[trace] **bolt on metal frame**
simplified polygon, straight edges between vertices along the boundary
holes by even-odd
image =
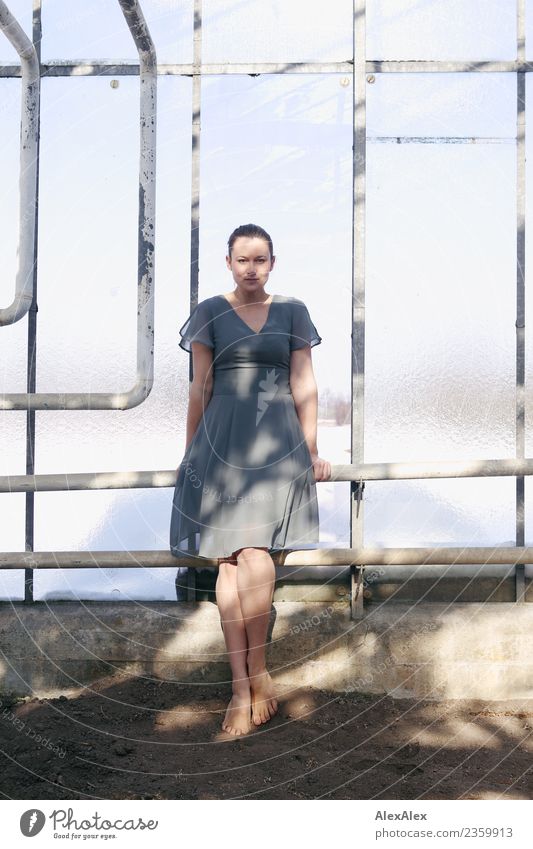
[[[148,362],[141,355],[153,342],[153,260],[155,180],[155,85],[158,74],[191,76],[193,83],[190,307],[198,303],[199,210],[201,77],[205,75],[236,74],[353,73],[353,84],[352,375],[352,465],[332,467],[332,480],[351,480],[351,548],[284,552],[275,559],[287,565],[350,565],[352,616],[362,614],[361,575],[365,565],[388,564],[506,563],[515,565],[516,601],[523,601],[525,588],[524,565],[533,561],[533,549],[524,547],[524,475],[533,473],[533,460],[525,457],[525,76],[533,67],[525,58],[525,0],[517,0],[517,60],[480,62],[368,60],[365,55],[366,0],[353,0],[353,58],[343,62],[269,63],[201,63],[202,0],[194,0],[193,63],[157,65],[154,50],[138,0],[118,0],[139,50],[140,64],[90,61],[41,63],[38,51],[40,76],[94,75],[141,75],[141,100],[149,117],[148,135],[141,137],[141,157],[149,165],[139,232],[139,261],[145,271],[143,308],[139,313],[147,319],[139,335],[139,360],[143,363],[136,389],[120,397],[103,393],[86,396],[54,393],[2,396],[0,409],[27,409],[30,417],[36,409],[109,409],[125,409],[143,401],[152,387],[153,347]],[[517,306],[516,331],[516,459],[434,463],[363,463],[364,410],[365,259],[366,73],[517,73],[517,255],[516,278]],[[483,477],[498,475],[516,475],[516,548],[363,548],[363,493],[365,480],[422,479],[446,477]],[[34,432],[30,431],[28,450],[31,456],[27,475],[0,477],[0,492],[26,492],[30,498],[35,491],[54,490],[174,486],[175,471],[33,475]],[[0,568],[105,567],[197,565],[192,557],[176,558],[168,552],[32,552],[33,514],[26,538],[26,552],[0,554]],[[28,45],[15,25],[4,2],[0,0],[0,30],[9,23],[19,45],[27,52]],[[0,66],[0,77],[24,77],[26,70],[20,51],[22,65]],[[34,41],[40,50],[41,0],[34,0]],[[36,242],[29,228],[25,233],[26,244],[33,243],[32,265],[35,279]],[[432,138],[425,140],[439,144],[450,140]],[[35,333],[29,337],[32,351],[35,347]],[[390,139],[381,136],[373,141],[385,142]],[[38,149],[38,117],[35,141]],[[139,279],[140,298],[143,285]]]

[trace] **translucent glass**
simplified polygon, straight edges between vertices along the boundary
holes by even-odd
[[[516,58],[516,2],[502,2],[498,0],[447,0],[446,4],[437,0],[368,0],[366,7],[366,58],[373,60],[503,60]]]
[[[525,140],[526,148],[526,178],[525,193],[526,215],[525,240],[525,313],[526,317],[525,328],[525,402],[526,406],[525,417],[525,456],[533,458],[533,358],[531,348],[533,337],[533,332],[528,319],[532,315],[533,299],[531,291],[532,272],[530,265],[533,260],[533,235],[531,229],[531,222],[533,218],[533,209],[531,197],[533,144],[531,136],[531,121],[530,117],[533,106],[533,80],[529,72],[526,76],[526,102],[525,106],[526,126]]]
[[[83,59],[138,62],[138,52],[119,4],[108,0],[69,0],[67,5],[61,0],[43,0],[43,19],[42,61]],[[158,63],[180,63],[192,61],[193,25],[193,0],[142,0],[140,5],[156,49]]]
[[[20,113],[21,85],[18,79],[0,79],[1,118],[0,123],[0,231],[2,235],[0,243],[0,306],[4,308],[11,304],[15,296],[16,275],[18,267],[20,154]],[[0,327],[0,393],[26,392],[28,316],[15,323]],[[0,475],[25,475],[26,453],[26,413],[22,411],[5,411],[0,414]],[[25,551],[25,494],[0,494],[0,551]],[[0,570],[0,599],[24,597],[23,570]]]
[[[366,461],[444,460],[509,457],[514,455],[515,421],[515,228],[514,205],[516,152],[511,145],[368,144],[367,149],[367,228],[366,255],[365,456]]]
[[[395,78],[379,75],[374,86],[366,88],[370,138],[367,145],[365,423],[365,461],[372,462],[478,459],[514,456],[516,219],[515,214],[516,159],[515,124],[512,113],[515,95],[515,77],[438,75]],[[508,478],[374,482],[365,489],[365,542],[382,545],[514,545],[514,479]],[[389,143],[383,137],[416,136],[412,143]],[[456,138],[452,143],[424,141],[425,135]],[[479,134],[476,145],[459,141]]]
[[[514,478],[509,477],[480,479],[468,478],[415,481],[371,481],[365,485],[365,506],[364,535],[365,545],[390,547],[477,546],[515,546]]]
[[[313,363],[319,391],[318,447],[321,455],[335,464],[349,460],[350,439],[349,416],[351,345],[351,217],[352,203],[351,148],[352,144],[351,89],[343,84],[346,78],[338,75],[272,76],[253,78],[246,76],[209,78],[203,81],[202,116],[200,230],[200,289],[202,298],[234,290],[234,281],[224,262],[228,238],[234,227],[249,221],[260,224],[272,235],[277,260],[267,285],[268,291],[297,297],[305,301],[324,342],[313,350]],[[349,540],[349,484],[319,483],[316,488],[319,501],[321,546],[344,544]],[[317,577],[317,569],[298,570],[298,577]]]
[[[526,14],[525,19],[526,41],[526,56],[529,60],[533,55],[533,5],[532,0],[526,0],[525,5]]]
[[[136,335],[138,175],[138,114],[135,110],[135,79],[120,81],[124,100],[106,100],[110,82],[101,79],[67,80],[48,80],[57,87],[44,93],[48,117],[43,133],[40,285],[43,293],[39,312],[38,391],[94,391],[130,389],[135,377]],[[145,402],[129,411],[38,411],[36,415],[37,441],[37,473],[121,470],[177,469],[184,437],[185,390],[179,372],[185,354],[178,346],[178,329],[188,291],[190,228],[190,142],[191,80],[161,76],[158,87],[155,295],[155,383]],[[36,550],[119,550],[168,549],[172,488],[148,490],[39,493],[36,499]],[[113,598],[175,598],[175,569],[168,569],[148,577],[148,570],[83,570],[44,570],[35,577],[35,597],[99,597],[116,589]],[[66,103],[70,109],[68,121],[64,117]],[[59,114],[57,99],[64,105]]]
[[[1,493],[0,498],[0,551],[5,552],[25,552],[25,493]],[[24,599],[24,569],[0,569],[0,601],[9,600],[14,601]],[[17,445],[13,445],[13,440],[9,443],[15,448],[25,445],[22,437]],[[0,474],[6,474],[5,467],[2,461],[2,470]],[[4,425],[2,425],[2,440],[4,437]],[[18,473],[23,474],[25,469]]]
[[[531,479],[528,475],[525,479],[525,496],[524,500],[525,514],[525,545],[530,547],[533,543],[533,488]],[[533,567],[530,566],[530,571],[533,572]],[[526,450],[526,455],[530,456],[527,451]]]
[[[384,73],[374,75],[374,82],[366,84],[366,113],[367,137],[373,139],[378,136],[393,137],[423,137],[442,138],[450,144],[455,143],[455,139],[478,137],[498,143],[514,144],[516,137],[516,75],[509,73]]]
[[[168,547],[168,526],[170,519],[170,507],[168,493],[165,489],[138,489],[128,491],[72,492],[37,493],[35,533],[41,550],[64,551],[129,551],[162,550]],[[102,568],[47,570],[36,570],[34,578],[34,596],[36,600],[64,599],[107,600],[176,600],[176,569],[144,567],[140,557],[137,568]]]
[[[2,235],[0,242],[0,308],[7,308],[15,298],[16,277],[19,265],[19,239],[20,205],[19,183],[20,177],[20,125],[21,103],[21,81],[16,79],[0,79],[0,97],[1,109],[0,132],[0,231]],[[26,378],[27,316],[15,323],[0,327],[0,378],[4,392],[26,392]],[[3,413],[3,419],[9,419],[11,413]]]
[[[352,0],[331,0],[327,4],[319,0],[271,0],[267,3],[262,0],[223,0],[202,0],[202,56],[204,62],[296,62],[319,61],[349,61],[353,55],[353,41],[352,32],[353,10]]]
[[[7,4],[10,12],[22,28],[29,39],[32,40],[32,0],[10,0]],[[13,64],[20,64],[20,58],[18,53],[3,33],[0,42],[0,63]],[[0,127],[2,122],[0,120]]]
[[[39,391],[110,391],[129,388],[134,382],[136,357],[139,124],[139,81],[137,77],[122,78],[118,88],[112,88],[107,77],[43,78],[42,92],[39,253],[39,287],[45,294],[39,303]]]

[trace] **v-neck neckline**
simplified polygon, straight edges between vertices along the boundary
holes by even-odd
[[[261,334],[266,326],[270,318],[271,311],[276,295],[272,294],[272,299],[270,303],[266,319],[259,331],[255,331],[243,320],[234,307],[224,295],[218,296],[223,299],[228,305],[237,318],[248,330],[251,334],[257,336]]]

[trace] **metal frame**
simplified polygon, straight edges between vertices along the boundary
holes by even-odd
[[[11,393],[0,395],[0,410],[130,409],[142,403],[148,396],[153,385],[154,301],[153,287],[154,279],[156,122],[157,65],[156,52],[137,0],[118,0],[139,54],[140,96],[140,142],[139,187],[137,339],[137,380],[128,392],[112,393]],[[25,85],[23,105],[23,126],[21,142],[21,176],[25,175],[29,160],[31,168],[21,187],[20,248],[22,270],[17,277],[20,305],[17,310],[9,306],[1,323],[13,323],[26,314],[34,298],[32,270],[36,264],[35,225],[35,211],[37,207],[37,147],[39,135],[40,106],[39,89],[40,85],[39,62],[33,46],[8,10],[4,2],[0,0],[0,27],[18,49],[23,62],[21,71]],[[37,11],[40,26],[40,0]],[[32,143],[26,148],[26,135]]]
[[[139,336],[140,377],[133,391],[119,396],[105,393],[89,395],[36,394],[30,387],[34,377],[35,332],[31,330],[35,303],[30,310],[29,350],[33,358],[33,370],[29,370],[29,394],[5,396],[0,401],[0,409],[27,409],[30,425],[36,409],[125,409],[144,400],[151,388],[153,351],[144,359],[153,340],[153,207],[155,196],[155,83],[159,73],[193,77],[192,138],[191,269],[190,288],[191,308],[198,302],[200,102],[201,76],[214,74],[353,73],[353,144],[352,319],[352,465],[333,467],[332,480],[351,480],[351,548],[282,552],[286,565],[351,564],[352,616],[360,616],[362,609],[361,576],[365,565],[435,563],[511,563],[516,565],[516,599],[523,602],[525,589],[524,564],[533,562],[533,549],[524,547],[524,475],[533,474],[533,459],[525,459],[525,286],[525,74],[533,70],[533,63],[525,60],[525,0],[517,0],[517,60],[508,61],[372,61],[365,58],[366,0],[353,0],[353,58],[345,62],[203,64],[201,58],[202,0],[194,0],[194,51],[192,63],[156,65],[155,53],[137,0],[118,0],[138,46],[141,64],[94,61],[40,63],[41,0],[34,0],[34,32],[40,76],[107,75],[141,75],[141,102],[152,107],[144,114],[149,116],[147,135],[141,139],[141,162],[148,166],[148,178],[140,193],[146,205],[140,207],[139,263],[145,271],[138,287],[145,297],[139,315],[146,319]],[[366,74],[395,73],[517,73],[517,158],[516,379],[516,459],[461,462],[364,464],[363,460],[364,406],[365,260]],[[516,475],[516,548],[424,548],[362,549],[364,512],[363,490],[366,480],[421,479],[447,477],[480,477],[498,475]],[[0,477],[0,492],[26,492],[31,505],[34,492],[47,490],[119,488],[175,485],[175,471],[33,476],[34,434],[28,427],[28,475]],[[36,568],[105,566],[128,567],[135,565],[194,565],[194,558],[176,558],[168,552],[29,552],[0,555],[0,568]],[[25,64],[0,66],[0,77],[22,77],[27,90]],[[29,226],[23,238],[32,243],[32,269],[35,278],[36,241]],[[26,548],[33,548],[33,512],[27,525]],[[0,29],[10,19],[4,1],[0,0]],[[20,206],[33,205],[27,193]],[[19,43],[28,46],[17,29]],[[425,141],[439,142],[450,141],[437,138]],[[382,137],[372,141],[389,141]],[[27,296],[27,276],[24,289]]]

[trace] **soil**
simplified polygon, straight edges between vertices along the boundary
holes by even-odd
[[[102,680],[70,697],[22,700],[3,695],[0,709],[1,795],[13,799],[321,799],[531,799],[533,795],[533,699],[519,702],[419,701],[301,689],[281,693],[279,712],[270,722],[243,738],[230,738],[219,730],[230,694],[226,685],[187,685],[136,678],[121,680]]]

